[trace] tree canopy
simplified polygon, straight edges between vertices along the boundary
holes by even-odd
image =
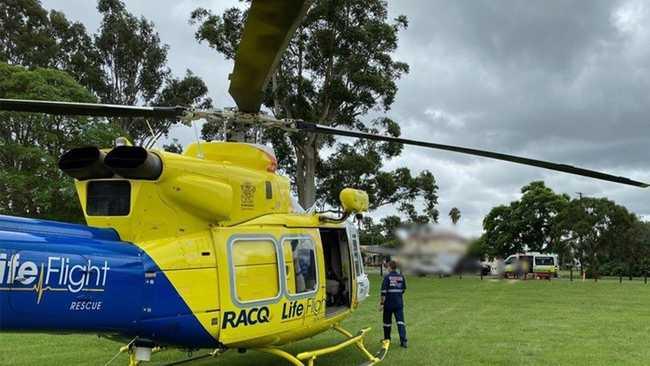
[[[82,215],[71,179],[58,170],[57,159],[65,151],[73,147],[92,144],[103,146],[110,145],[114,137],[119,135],[120,131],[105,122],[79,117],[52,116],[35,114],[0,112],[0,213],[70,221],[81,221]],[[0,63],[0,98],[57,100],[73,102],[96,102],[95,97],[64,72],[50,69],[38,68],[32,70]]]
[[[437,208],[437,185],[434,177],[429,171],[423,171],[417,176],[413,176],[408,168],[398,168],[391,171],[384,170],[383,166],[386,161],[400,154],[402,149],[401,144],[389,143],[381,143],[361,140],[354,143],[337,143],[335,152],[320,162],[317,171],[317,192],[319,197],[323,197],[324,203],[332,207],[338,207],[338,194],[344,187],[353,187],[364,190],[368,193],[370,201],[370,209],[374,210],[386,205],[393,205],[412,222],[419,223],[437,222],[439,214]],[[374,121],[372,131],[390,134],[399,134],[399,126],[392,120],[385,118]],[[424,208],[422,214],[414,208],[419,197],[422,201]]]
[[[368,216],[363,218],[362,224],[363,230],[360,231],[360,242],[366,245],[378,245],[392,247],[399,247],[401,243],[397,235],[397,230],[402,227],[402,219],[398,216],[394,215],[390,215],[380,219],[376,222],[373,218]]]
[[[89,34],[83,24],[69,21],[63,13],[56,11],[46,11],[38,0],[11,0],[0,3],[0,34],[4,34],[0,41],[0,61],[32,68],[37,67],[55,68],[65,71],[91,92],[101,103],[133,105],[182,105],[203,108],[211,108],[211,101],[207,96],[207,87],[202,79],[188,70],[182,79],[175,78],[167,65],[168,46],[162,42],[152,22],[143,17],[138,18],[129,12],[122,0],[98,0],[98,11],[102,18],[98,34]],[[148,119],[120,118],[112,120],[137,144],[150,145],[163,135],[167,134],[174,121]]]
[[[579,259],[582,264],[590,268],[597,273],[601,264],[606,261],[613,261],[620,265],[627,262],[634,263],[636,255],[635,250],[635,243],[632,231],[637,218],[624,207],[604,198],[596,198],[587,197],[572,200],[559,216],[556,224],[560,239],[556,247],[560,252],[570,253],[572,257]]]
[[[492,256],[505,256],[522,251],[526,248],[532,251],[541,251],[550,250],[554,242],[554,236],[553,225],[557,216],[566,206],[570,199],[567,195],[557,194],[551,189],[545,186],[544,182],[536,181],[521,188],[522,196],[520,200],[514,201],[507,205],[503,205],[493,208],[485,218],[483,222],[486,240],[490,244]]]
[[[78,22],[70,22],[62,12],[53,10],[49,12],[43,8],[39,0],[10,0],[0,3],[0,35],[0,60],[8,63],[30,67],[56,68],[65,71],[74,77],[80,84],[96,94],[97,88],[103,83],[100,65],[100,61],[93,42],[93,37],[87,33],[85,26]]]
[[[328,125],[367,130],[363,117],[371,110],[387,111],[393,102],[397,91],[396,81],[409,70],[407,64],[394,60],[392,54],[397,47],[398,33],[408,25],[406,17],[400,16],[392,21],[388,19],[387,3],[381,0],[347,0],[343,1],[319,0],[314,2],[290,43],[267,89],[264,103],[277,118],[296,118]],[[313,134],[296,133],[288,135],[272,133],[265,136],[272,140],[282,166],[293,174],[300,203],[305,207],[310,207],[317,198],[316,180],[318,167],[322,162],[319,153],[323,147],[332,145],[334,139]],[[221,14],[214,14],[208,10],[200,8],[192,12],[191,23],[197,26],[196,39],[205,42],[228,59],[234,58],[247,13],[237,8],[228,9]],[[342,144],[338,155],[346,154],[347,150]]]

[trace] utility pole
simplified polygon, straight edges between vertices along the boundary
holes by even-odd
[[[581,254],[580,261],[580,274],[582,278],[583,282],[585,279],[585,275],[583,259],[585,258]],[[578,196],[580,201],[582,200],[583,196],[583,192],[575,192]],[[571,282],[573,279],[573,262],[572,264],[570,276],[571,276]],[[580,244],[582,244],[582,238],[580,235],[578,239]],[[572,256],[573,258],[575,264],[575,255]]]

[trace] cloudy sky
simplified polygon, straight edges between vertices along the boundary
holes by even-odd
[[[406,14],[410,21],[409,29],[402,33],[395,58],[408,63],[412,71],[399,82],[399,92],[389,116],[402,123],[403,136],[521,155],[600,170],[650,182],[649,150],[650,141],[650,2],[633,0],[556,1],[400,0],[388,2],[392,15]],[[441,221],[447,224],[449,208],[456,206],[462,211],[461,230],[470,235],[481,233],[481,219],[492,207],[518,198],[520,187],[533,180],[543,179],[554,190],[575,196],[577,191],[589,196],[607,197],[623,204],[641,216],[650,216],[650,191],[478,158],[408,147],[399,159],[389,162],[389,167],[408,166],[416,171],[427,169],[434,173],[439,185]],[[126,0],[127,8],[136,15],[143,15],[155,23],[164,42],[170,45],[169,62],[173,71],[180,76],[189,68],[206,80],[216,107],[234,105],[227,93],[227,76],[233,66],[205,44],[198,44],[193,37],[193,28],[187,22],[190,12],[198,6],[218,12],[239,2],[230,0]],[[100,23],[93,0],[43,0],[44,7],[62,10],[72,19],[82,22],[94,32]],[[188,129],[178,128],[172,134],[186,142],[193,135]]]

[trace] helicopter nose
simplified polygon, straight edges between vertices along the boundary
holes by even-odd
[[[93,146],[75,148],[70,150],[63,154],[59,160],[58,165],[61,170],[68,175],[78,180],[99,179],[113,177],[114,173],[104,164],[106,154]]]
[[[159,156],[152,153],[141,147],[131,146],[118,146],[112,150],[106,155],[105,164],[115,173],[127,179],[134,179],[155,180],[159,178],[162,173],[162,162]]]

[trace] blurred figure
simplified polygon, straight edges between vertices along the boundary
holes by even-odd
[[[521,259],[517,257],[515,260],[516,278],[518,279],[522,279],[524,271],[523,270],[523,263]]]
[[[380,310],[383,309],[383,318],[384,340],[391,340],[392,319],[394,315],[397,324],[401,347],[407,348],[407,340],[403,308],[403,295],[406,289],[406,282],[404,276],[397,272],[397,262],[391,261],[387,264],[391,272],[384,277],[381,290],[380,306]]]
[[[527,280],[527,276],[530,268],[528,260],[524,259],[520,259],[521,263],[522,276],[523,280]]]
[[[500,257],[497,257],[496,260],[496,273],[499,278],[503,278],[506,277],[505,268],[506,267],[504,259]]]

